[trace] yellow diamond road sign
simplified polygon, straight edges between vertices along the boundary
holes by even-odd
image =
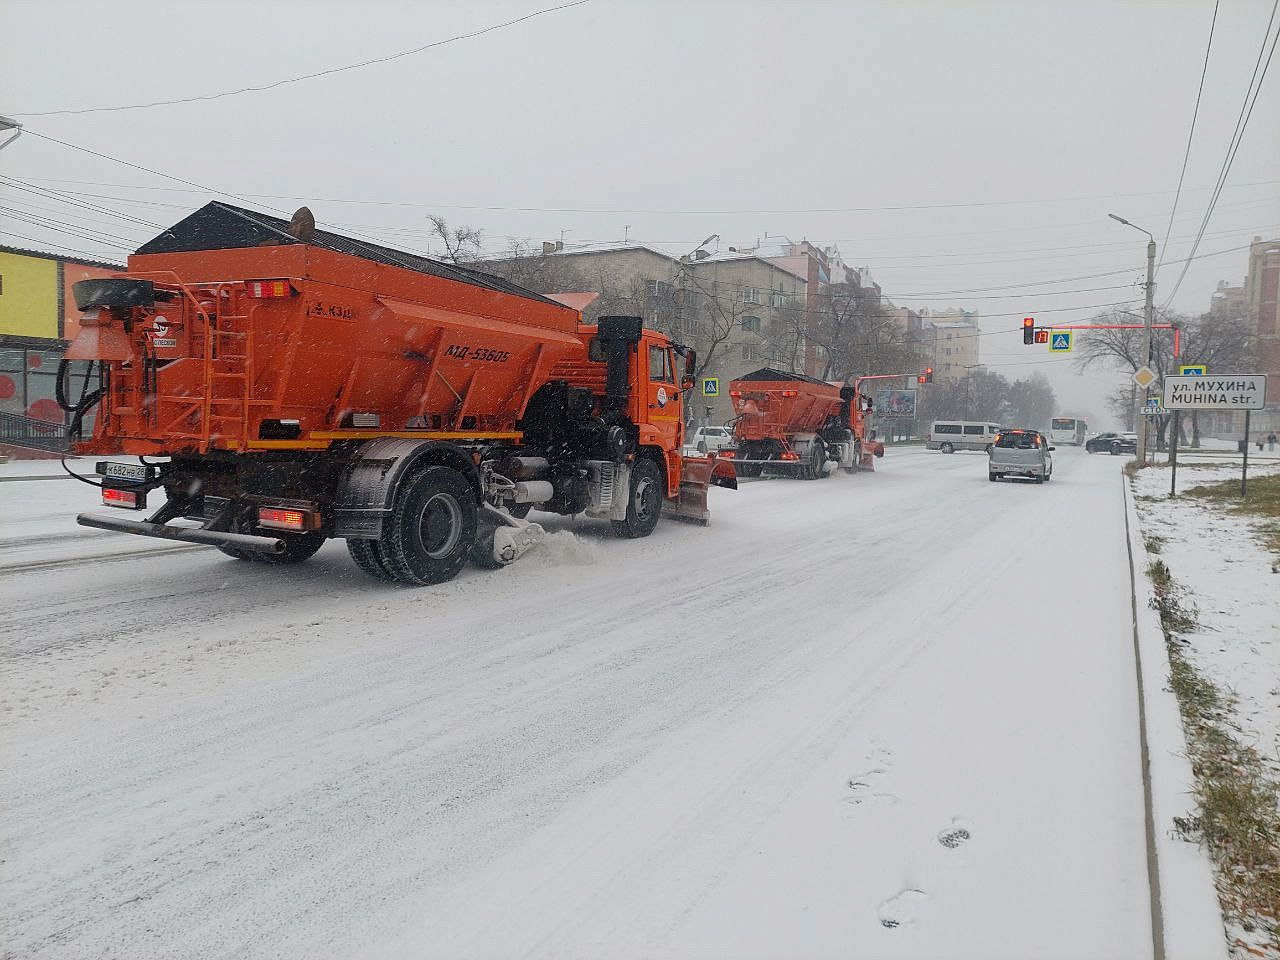
[[[1148,367],[1144,365],[1134,373],[1133,378],[1134,382],[1140,387],[1146,389],[1157,379],[1157,375]]]

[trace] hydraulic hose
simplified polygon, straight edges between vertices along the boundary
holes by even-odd
[[[72,403],[67,392],[67,374],[70,368],[71,361],[64,359],[60,361],[55,383],[55,400],[62,409],[72,415],[68,430],[69,437],[79,439],[83,432],[83,418],[100,402],[106,388],[100,387],[90,393],[89,386],[96,362],[91,360],[85,372],[79,399]]]

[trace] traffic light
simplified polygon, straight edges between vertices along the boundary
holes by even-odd
[[[1045,328],[1035,329],[1035,344],[1046,344],[1049,342],[1050,330]]]
[[[925,373],[924,382],[929,383],[933,383],[933,369],[930,365],[930,367],[926,367]]]
[[[917,377],[918,384],[926,384],[926,376],[922,374]]]
[[[1030,345],[1034,343],[1035,339],[1035,325],[1034,318],[1030,317],[1025,317],[1023,321],[1023,333],[1024,345]]]

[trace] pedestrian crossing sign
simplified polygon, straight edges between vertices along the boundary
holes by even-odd
[[[1051,331],[1050,337],[1049,348],[1050,352],[1071,352],[1073,345],[1073,332],[1069,331]]]
[[[720,395],[719,390],[719,381],[717,377],[702,378],[702,394],[706,397],[717,397]]]

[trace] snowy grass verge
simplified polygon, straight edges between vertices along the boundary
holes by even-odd
[[[1146,553],[1133,496],[1127,478],[1123,483],[1134,594],[1135,640],[1137,646],[1149,797],[1149,837],[1153,892],[1153,917],[1157,925],[1156,938],[1166,960],[1210,960],[1227,957],[1223,920],[1215,892],[1213,868],[1206,851],[1187,841],[1177,825],[1194,813],[1195,780],[1186,745],[1177,701],[1172,690],[1162,627],[1150,603],[1155,595],[1152,583],[1144,574]]]
[[[1239,925],[1245,937],[1233,937],[1233,946],[1252,955],[1280,954],[1280,786],[1268,774],[1257,751],[1237,738],[1234,720],[1235,696],[1221,691],[1200,672],[1186,655],[1181,635],[1197,628],[1199,612],[1181,598],[1183,592],[1163,561],[1155,559],[1147,569],[1155,594],[1150,603],[1161,619],[1170,667],[1170,684],[1178,700],[1193,770],[1198,814],[1176,821],[1182,835],[1206,844],[1218,866],[1218,893],[1227,920]]]
[[[1206,849],[1215,867],[1215,884],[1232,956],[1280,958],[1280,725],[1276,707],[1280,693],[1280,666],[1273,654],[1280,646],[1280,606],[1277,602],[1274,517],[1280,510],[1280,478],[1269,468],[1250,480],[1249,498],[1240,499],[1238,468],[1215,470],[1209,478],[1179,476],[1179,497],[1167,497],[1168,468],[1142,470],[1133,480],[1131,525],[1136,517],[1147,557],[1141,561],[1132,527],[1130,540],[1136,565],[1145,565],[1149,596],[1136,595],[1140,625],[1154,613],[1167,674],[1164,684],[1175,695],[1193,778],[1194,812],[1174,817],[1178,834]]]
[[[1261,518],[1255,528],[1266,547],[1277,554],[1277,563],[1273,565],[1273,572],[1280,572],[1280,474],[1269,474],[1256,477],[1246,485],[1246,496],[1240,497],[1238,480],[1228,480],[1190,488],[1185,491],[1185,495],[1199,498],[1226,509],[1229,513]]]

